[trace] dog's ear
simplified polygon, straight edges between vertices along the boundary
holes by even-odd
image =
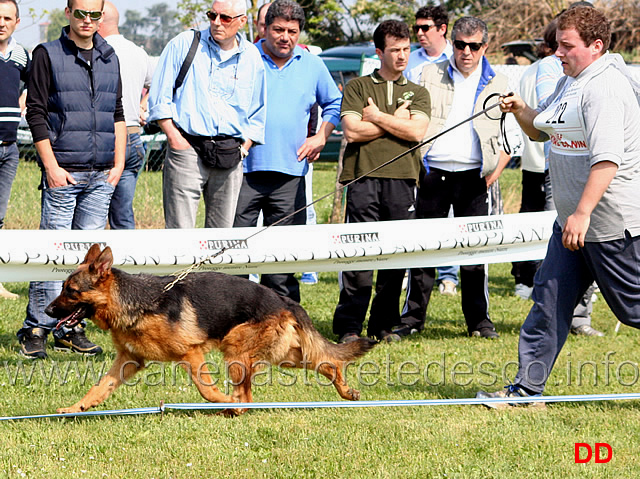
[[[94,243],[90,248],[85,257],[82,263],[83,264],[90,264],[94,262],[96,258],[100,255],[101,252],[100,247],[97,243]]]
[[[110,270],[113,264],[113,258],[111,248],[107,246],[100,254],[92,263],[89,268],[89,272],[96,272],[100,275],[102,275]]]

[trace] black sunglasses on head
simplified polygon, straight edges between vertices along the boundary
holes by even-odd
[[[206,11],[206,15],[211,21],[215,21],[218,17],[219,15],[221,23],[225,24],[229,24],[230,23],[235,19],[240,17],[244,15],[245,14],[240,14],[235,16],[231,16],[224,14],[216,12],[210,11]]]
[[[412,26],[413,32],[417,35],[421,29],[424,33],[425,33],[429,31],[432,27],[440,27],[440,25],[432,24],[425,24],[417,25],[417,24]]]
[[[78,9],[76,9],[72,11],[73,15],[76,19],[84,20],[88,15],[92,21],[96,21],[101,19],[102,15],[102,11],[89,11]]]
[[[453,43],[454,47],[459,50],[463,51],[468,45],[471,51],[479,51],[482,47],[484,44],[481,42],[469,42],[469,43],[459,40],[455,40]]]

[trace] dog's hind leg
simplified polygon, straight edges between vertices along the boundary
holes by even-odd
[[[180,363],[190,376],[203,398],[210,402],[225,403],[229,403],[234,402],[234,399],[220,391],[211,378],[211,374],[205,361],[204,355],[200,348],[194,348],[182,358]]]
[[[343,368],[344,364],[342,361],[334,363],[330,363],[325,361],[316,365],[312,364],[314,370],[325,376],[332,382],[338,393],[343,399],[356,401],[360,399],[360,392],[349,387],[343,373]]]
[[[101,403],[109,397],[114,390],[144,367],[144,361],[134,357],[124,352],[118,352],[114,362],[107,374],[100,380],[98,384],[93,386],[83,398],[71,407],[57,409],[57,413],[75,413],[85,411]]]
[[[252,386],[252,379],[256,369],[254,364],[246,355],[230,357],[225,353],[225,361],[227,365],[228,376],[234,388],[233,393],[234,402],[249,403],[253,401],[251,388]],[[236,408],[223,411],[223,414],[230,416],[237,416],[247,411],[246,408]]]

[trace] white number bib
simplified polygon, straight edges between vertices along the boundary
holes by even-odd
[[[583,90],[583,82],[569,78],[563,90],[545,110],[538,114],[534,121],[534,127],[550,135],[551,151],[564,155],[584,155],[589,153],[581,106],[581,102]]]

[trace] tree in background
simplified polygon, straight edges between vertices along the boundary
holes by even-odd
[[[324,49],[339,45],[370,40],[374,28],[380,21],[390,18],[404,19],[409,24],[413,23],[415,11],[421,6],[435,2],[428,0],[299,0],[307,18],[306,31],[309,43],[320,46]],[[539,38],[550,20],[570,4],[573,0],[449,0],[443,2],[449,11],[452,24],[461,15],[475,15],[486,21],[489,26],[490,38],[490,52],[499,51],[500,45],[513,40]],[[166,3],[157,3],[148,8],[145,15],[136,10],[127,10],[124,14],[124,21],[120,28],[121,32],[137,44],[143,46],[150,55],[158,56],[168,41],[186,28],[203,28],[209,23],[204,14],[211,6],[211,0],[178,0],[177,10],[171,10]],[[636,0],[597,0],[594,5],[603,11],[611,21],[613,34],[612,51],[637,53],[636,49],[640,43],[640,2]],[[38,15],[30,8],[29,13],[36,22],[47,16],[50,24],[47,33],[47,41],[59,38],[61,28],[68,23],[63,10],[40,11]],[[250,13],[255,15],[258,7],[266,0],[251,0]]]
[[[148,26],[148,21],[146,16],[143,16],[141,12],[137,10],[126,10],[124,15],[125,19],[124,23],[119,28],[120,32],[128,39],[141,46],[146,44],[147,36],[144,32]]]
[[[178,20],[184,25],[190,28],[205,28],[201,26],[203,21],[209,22],[205,15],[205,12],[210,9],[212,2],[208,0],[207,1],[199,0],[179,0],[177,5],[178,15]]]
[[[146,9],[148,13],[143,14],[136,10],[126,10],[124,14],[124,21],[120,27],[121,33],[135,43],[143,47],[150,56],[159,56],[167,43],[174,37],[185,29],[185,25],[181,22],[180,16],[178,11],[170,9],[167,3],[157,3]]]
[[[46,41],[52,41],[57,39],[60,37],[62,28],[69,24],[63,9],[54,9],[49,12],[48,20],[49,24],[47,28]]]
[[[145,47],[148,54],[153,56],[160,55],[165,45],[180,32],[184,31],[185,27],[178,18],[178,12],[170,9],[166,3],[159,3],[147,8],[147,15],[148,27],[151,31],[151,35],[148,38]]]
[[[498,50],[500,45],[513,40],[541,38],[547,24],[557,15],[576,0],[489,0],[481,1],[451,0],[446,2],[447,8],[452,4],[460,5],[458,12],[463,11],[480,17],[489,25],[490,45],[489,52]],[[640,42],[640,2],[632,0],[596,0],[593,5],[605,14],[611,23],[612,29],[612,40],[610,50],[618,52],[636,52]]]

